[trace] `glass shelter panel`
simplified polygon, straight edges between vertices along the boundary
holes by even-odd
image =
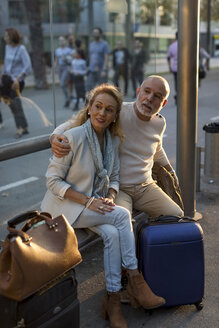
[[[0,130],[1,135],[0,144],[12,143],[17,137],[27,138],[50,133],[54,126],[70,118],[72,114],[83,106],[85,96],[82,91],[78,104],[72,64],[76,57],[81,56],[86,60],[86,71],[84,75],[85,92],[90,90],[89,77],[92,64],[91,54],[89,50],[89,45],[93,40],[93,27],[101,27],[103,33],[102,37],[108,44],[107,81],[117,84],[125,94],[125,100],[129,101],[134,99],[137,87],[141,84],[144,77],[150,74],[168,71],[166,56],[168,46],[173,39],[177,24],[177,1],[128,0],[128,14],[115,12],[106,7],[106,1],[99,0],[49,0],[2,0],[0,15],[0,61],[1,75],[6,72],[10,74],[13,70],[21,72],[22,68],[17,69],[16,65],[22,65],[22,51],[26,51],[30,58],[33,70],[25,72],[25,76],[19,77],[20,81],[24,87],[19,98],[19,109],[13,109],[8,98],[2,95],[0,106],[1,115],[0,124],[5,128]],[[22,37],[21,42],[9,44],[5,37],[8,28],[16,29]],[[126,59],[114,57],[116,48],[126,48]],[[118,60],[126,62],[123,71],[119,72],[115,65]],[[16,57],[12,58],[15,53],[14,48],[19,48]]]

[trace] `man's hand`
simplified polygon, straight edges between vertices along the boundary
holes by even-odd
[[[71,149],[67,138],[63,135],[57,134],[55,134],[50,137],[51,148],[53,153],[56,157],[60,158],[68,154],[70,150]]]

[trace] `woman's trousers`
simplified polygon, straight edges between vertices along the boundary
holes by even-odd
[[[108,292],[118,292],[121,288],[121,268],[122,266],[127,269],[137,269],[137,262],[135,248],[135,242],[130,213],[124,208],[116,206],[112,212],[106,212],[102,214],[86,209],[82,213],[72,226],[75,228],[88,228],[102,237],[104,244],[104,268],[106,283],[106,288]]]

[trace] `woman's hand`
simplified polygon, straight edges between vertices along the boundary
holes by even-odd
[[[55,134],[50,137],[51,146],[53,154],[57,157],[60,158],[68,154],[71,148],[70,147],[68,140],[64,135]]]
[[[104,214],[104,212],[112,212],[114,210],[115,204],[108,199],[106,198],[102,198],[102,197],[98,199],[95,199],[92,203],[88,208],[91,210],[96,212],[100,214]]]

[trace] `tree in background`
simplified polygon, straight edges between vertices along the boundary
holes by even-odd
[[[201,21],[207,22],[208,2],[211,6],[211,21],[219,22],[219,0],[201,0],[200,7],[200,17]]]
[[[140,2],[141,14],[140,12],[141,20],[142,24],[153,25],[155,24],[155,18],[156,10],[159,10],[160,20],[160,24],[163,25],[171,25],[172,21],[172,19],[176,20],[177,18],[177,7],[178,1],[176,0],[156,0],[158,1],[150,0],[141,0]]]
[[[43,89],[48,88],[47,80],[46,75],[46,66],[44,56],[43,36],[41,16],[40,1],[32,0],[24,0],[24,2],[30,34],[30,40],[32,51],[32,60],[33,70],[35,81],[35,85],[36,89]]]

